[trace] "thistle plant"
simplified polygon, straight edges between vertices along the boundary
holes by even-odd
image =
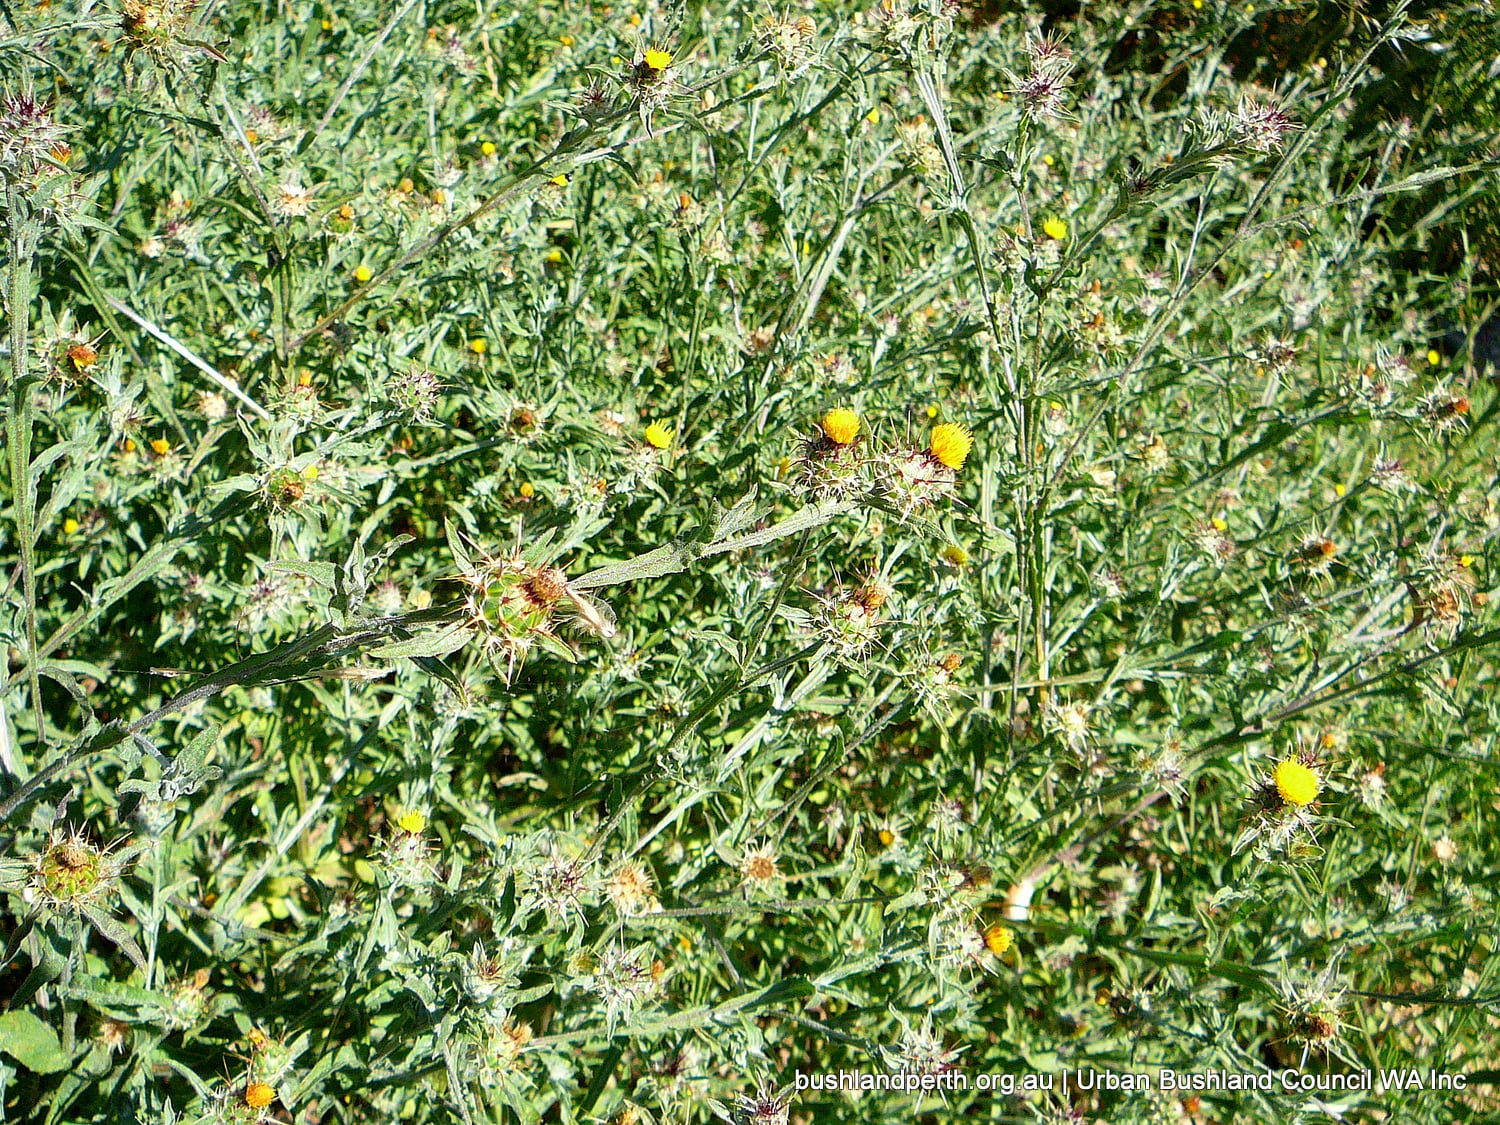
[[[1036,14],[984,2],[419,6],[373,11],[135,1],[8,8],[0,81],[5,386],[4,677],[0,692],[0,932],[8,985],[0,1032],[4,1112],[20,1121],[756,1121],[986,1118],[1286,1121],[1332,1104],[1280,1089],[1134,1097],[1063,1074],[1465,1069],[1473,1083],[1404,1100],[1352,1091],[1340,1114],[1434,1125],[1485,1112],[1492,994],[1494,680],[1495,398],[1478,356],[1496,300],[1492,227],[1500,115],[1487,84],[1494,13],[1463,1],[1355,13],[1162,3]],[[969,1087],[840,1095],[803,1079],[835,1072],[971,1078]],[[1020,1099],[976,1088],[980,1073],[1056,1078]]]

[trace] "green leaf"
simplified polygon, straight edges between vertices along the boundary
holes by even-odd
[[[70,1061],[53,1029],[34,1014],[26,1011],[0,1012],[0,1051],[13,1058],[24,1067],[37,1073],[55,1073],[66,1068]]]
[[[464,647],[472,637],[472,630],[462,625],[455,625],[446,629],[421,633],[416,636],[371,650],[370,656],[380,659],[394,659],[400,657],[414,659],[446,656]]]

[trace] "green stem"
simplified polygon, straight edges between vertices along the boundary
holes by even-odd
[[[9,304],[12,402],[6,426],[15,519],[25,610],[27,674],[38,745],[45,744],[47,737],[38,670],[36,571],[34,557],[34,499],[30,474],[32,431],[32,400],[28,369],[31,262],[37,232],[16,184],[7,184],[7,215],[10,238]]]

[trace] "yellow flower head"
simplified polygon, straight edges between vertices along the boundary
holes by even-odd
[[[80,528],[80,524],[78,520],[71,518],[66,518],[63,524],[63,530],[65,535],[72,535],[77,533]]]
[[[670,52],[662,49],[653,47],[645,51],[643,59],[645,66],[655,71],[663,71],[672,65],[673,58]]]
[[[958,423],[943,423],[933,428],[930,436],[929,449],[930,454],[943,465],[956,471],[962,468],[972,448],[973,440],[970,430]]]
[[[481,154],[485,156],[493,156],[497,150],[497,146],[492,141],[483,141],[480,147]]]
[[[1060,218],[1050,217],[1043,224],[1043,231],[1048,238],[1058,241],[1066,239],[1068,232],[1067,222]]]
[[[1012,946],[1014,939],[1010,930],[1001,924],[996,923],[983,930],[984,943],[991,953],[997,957],[1003,956]]]
[[[244,1089],[242,1093],[242,1099],[245,1106],[254,1109],[263,1109],[276,1100],[277,1094],[273,1087],[263,1082],[251,1082]]]
[[[1320,783],[1316,773],[1296,758],[1287,758],[1276,765],[1273,775],[1274,784],[1281,799],[1290,805],[1305,806],[1313,802],[1319,793]]]
[[[646,428],[644,436],[648,445],[659,450],[665,450],[669,448],[672,442],[672,431],[661,423],[653,421]]]
[[[422,834],[427,825],[427,819],[420,811],[412,810],[406,810],[396,817],[396,824],[401,830],[412,835]]]
[[[962,568],[969,563],[970,557],[967,551],[962,547],[956,544],[947,544],[940,550],[940,556],[943,562],[955,568]]]
[[[373,272],[369,266],[361,264],[354,271],[354,277],[357,282],[361,284],[369,283],[373,276]]]
[[[171,447],[170,442],[164,439],[159,438],[154,440],[150,443],[153,451],[158,455],[164,455],[170,451]]]
[[[483,338],[476,338],[469,341],[467,346],[471,353],[482,356],[486,354],[488,349],[488,342]]]
[[[820,425],[826,439],[837,445],[849,445],[859,433],[861,425],[859,417],[854,411],[844,408],[835,408],[827,412],[822,419]]]

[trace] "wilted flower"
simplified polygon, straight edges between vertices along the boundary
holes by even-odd
[[[1267,154],[1279,151],[1287,134],[1302,127],[1278,107],[1269,104],[1263,105],[1251,98],[1243,97],[1228,122],[1231,134],[1237,143],[1252,151]]]
[[[611,874],[605,885],[606,896],[622,916],[631,917],[660,912],[661,906],[654,892],[654,883],[650,871],[644,865],[632,860],[623,863]]]

